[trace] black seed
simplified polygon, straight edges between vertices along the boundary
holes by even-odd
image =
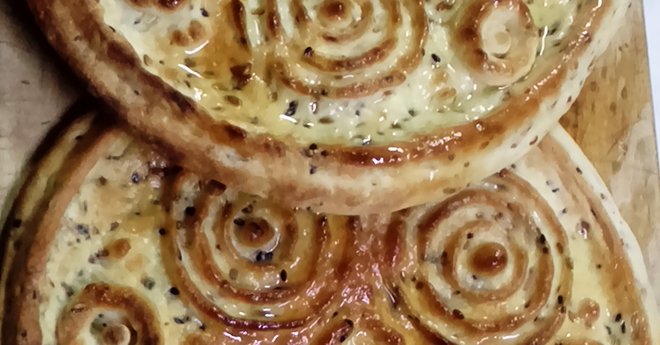
[[[136,184],[140,182],[140,176],[137,172],[133,172],[131,176],[131,179],[132,183]]]
[[[167,234],[167,233],[166,229],[162,228],[161,227],[158,231],[159,235],[163,236]]]
[[[282,270],[280,273],[280,279],[284,282],[288,281],[287,280],[287,274],[286,270]]]
[[[463,313],[459,310],[458,309],[454,309],[452,312],[452,316],[457,319],[459,320],[463,320],[464,318],[464,317]]]
[[[309,150],[313,151],[318,149],[318,148],[317,144],[313,143],[309,145]]]
[[[233,222],[236,226],[243,227],[245,224],[245,220],[241,218],[235,218],[233,221]]]
[[[408,113],[411,117],[415,117],[417,115],[415,110],[414,109],[410,109],[409,108]]]
[[[557,188],[555,188],[551,190],[553,191],[551,192],[555,193],[559,191],[561,189]]]
[[[441,58],[436,54],[434,53],[430,55],[432,56],[431,57],[434,63],[436,63],[436,64],[441,62]]]
[[[297,110],[298,104],[299,103],[295,100],[290,102],[288,107],[285,113],[286,116],[294,116]]]
[[[180,293],[179,289],[175,287],[171,287],[169,290],[169,293],[175,296],[178,296]]]
[[[76,227],[76,230],[79,234],[84,236],[86,240],[87,239],[90,239],[91,237],[89,233],[89,229],[87,225],[82,224],[78,224]]]
[[[615,317],[615,322],[620,322],[622,319],[622,315],[621,313],[617,313]]]
[[[311,175],[316,173],[317,169],[317,167],[313,165],[310,165],[310,167],[309,174]]]
[[[184,210],[186,216],[194,216],[196,212],[196,211],[195,207],[190,206],[185,208],[185,212]]]
[[[173,319],[176,324],[183,324],[185,323],[184,319],[178,317],[174,317]]]
[[[146,289],[151,290],[155,285],[155,281],[151,278],[149,277],[145,277],[141,279],[141,283]]]
[[[612,333],[611,328],[609,326],[605,326],[607,331],[608,335],[611,335]]]
[[[308,58],[312,56],[314,52],[312,47],[306,47],[303,53],[305,57],[309,57]]]
[[[272,261],[273,257],[273,253],[271,252],[265,252],[260,250],[260,251],[257,252],[256,257],[256,262],[267,262]]]
[[[204,8],[201,8],[200,11],[201,11],[201,15],[204,17],[208,17],[209,15],[208,11]]]
[[[620,327],[621,331],[621,332],[625,334],[626,332],[626,327],[625,320],[621,325]]]
[[[473,232],[472,234],[471,232],[467,234],[467,238],[470,239],[472,239],[474,235],[473,236]]]
[[[546,239],[544,235],[542,234],[541,234],[538,239],[538,242],[542,245],[544,245],[546,243]]]
[[[557,303],[560,305],[562,305],[564,303],[564,299],[562,295],[559,295],[557,299]]]
[[[14,219],[12,225],[15,228],[19,228],[22,224],[22,220],[20,219]]]

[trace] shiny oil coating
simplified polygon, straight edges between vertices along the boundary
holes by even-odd
[[[533,69],[547,69],[547,61],[562,52],[558,47],[565,39],[580,2],[559,0],[526,2],[521,0],[494,1],[414,0],[389,1],[383,0],[224,0],[220,1],[190,0],[171,2],[124,0],[102,0],[104,21],[124,36],[142,59],[143,67],[201,105],[216,120],[227,120],[251,131],[267,133],[276,137],[292,137],[303,143],[354,145],[387,144],[474,121],[487,116],[510,97],[519,95],[535,81],[524,78]]]
[[[5,311],[2,321],[2,344],[203,344],[232,343],[477,344],[653,344],[658,341],[656,303],[646,291],[647,283],[639,250],[634,239],[612,206],[608,194],[595,175],[592,168],[557,140],[570,143],[569,138],[558,129],[521,161],[439,203],[424,205],[393,214],[362,217],[323,216],[302,210],[289,210],[269,201],[236,192],[175,167],[119,131],[103,129],[86,118],[74,124],[44,160],[24,191],[9,222],[11,244],[3,275]],[[51,205],[40,213],[40,205]]]

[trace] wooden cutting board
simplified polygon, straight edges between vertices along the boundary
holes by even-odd
[[[656,296],[660,301],[660,200],[659,177],[650,94],[648,63],[642,16],[642,0],[634,0],[624,27],[596,66],[592,75],[586,82],[583,92],[570,112],[563,118],[562,123],[582,147],[609,187],[623,215],[635,233],[642,246]],[[18,0],[0,1],[0,207],[2,220],[8,211],[8,205],[20,184],[24,164],[36,146],[62,113],[82,94],[83,87],[77,83],[68,70],[39,34],[23,2]]]

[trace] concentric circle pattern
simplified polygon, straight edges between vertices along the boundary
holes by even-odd
[[[304,209],[287,209],[278,203],[242,193],[178,167],[118,130],[103,131],[90,117],[75,122],[37,166],[8,220],[9,238],[2,278],[3,317],[1,323],[2,344],[101,344],[108,345],[175,344],[198,345],[227,344],[542,344],[586,345],[607,344],[653,345],[656,311],[646,308],[655,302],[643,293],[643,279],[629,255],[634,245],[602,198],[608,197],[602,186],[588,183],[590,168],[584,161],[570,159],[560,142],[562,132],[554,133],[524,159],[514,165],[443,200],[394,213],[354,217],[321,215]]]
[[[395,214],[387,233],[388,246],[383,255],[383,263],[388,283],[401,294],[412,314],[429,330],[465,344],[477,344],[484,340],[502,342],[512,334],[517,334],[522,344],[546,343],[563,323],[572,287],[572,274],[565,263],[571,256],[564,230],[551,209],[525,181],[505,170],[476,186],[470,187],[436,205]]]
[[[259,329],[291,328],[303,325],[309,318],[316,318],[318,313],[330,300],[348,274],[350,257],[355,251],[354,231],[343,218],[324,217],[305,212],[285,210],[267,201],[225,190],[218,182],[201,181],[190,174],[182,173],[174,178],[172,207],[173,226],[164,229],[161,239],[163,254],[170,277],[185,298],[211,320],[221,321],[228,325]]]
[[[305,144],[380,145],[405,141],[487,118],[531,87],[552,72],[563,45],[580,37],[576,34],[588,16],[587,8],[600,9],[594,4],[577,5],[571,2],[531,2],[520,0],[495,1],[403,0],[269,0],[254,1],[224,0],[210,3],[202,0],[170,1],[101,0],[100,5],[105,11],[103,22],[117,30],[135,51],[145,69],[199,104],[214,120],[228,120],[248,130],[258,129],[279,138],[293,138]]]
[[[115,344],[158,345],[164,343],[158,320],[150,305],[135,292],[128,288],[103,284],[89,284],[64,309],[58,320],[56,335],[57,343],[62,344],[80,345],[87,344],[91,341],[101,344]]]

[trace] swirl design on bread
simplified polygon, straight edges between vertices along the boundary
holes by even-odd
[[[567,310],[565,302],[570,300],[573,277],[567,264],[571,256],[567,243],[566,232],[550,208],[531,186],[511,172],[502,171],[497,175],[466,189],[438,204],[395,214],[387,232],[388,247],[384,252],[384,267],[387,280],[403,298],[411,312],[428,329],[439,334],[451,334],[467,343],[477,344],[486,337],[495,341],[502,341],[511,334],[516,333],[521,344],[546,343],[562,324]]]
[[[151,306],[129,288],[105,284],[98,284],[94,283],[85,287],[82,292],[76,295],[60,316],[58,320],[56,337],[58,344],[82,345],[87,344],[90,338],[99,338],[99,343],[121,345],[125,344],[150,345],[164,344],[164,340],[160,331],[158,320]],[[89,330],[91,334],[82,339],[81,334]]]
[[[317,216],[308,212],[287,210],[265,200],[225,191],[223,186],[213,181],[201,181],[189,173],[183,173],[173,179],[171,211],[174,217],[173,226],[162,229],[161,241],[163,254],[168,273],[183,297],[210,320],[234,326],[256,329],[294,328],[303,325],[326,305],[346,277],[349,267],[350,256],[354,251],[354,238],[357,225],[349,219]]]
[[[442,200],[397,212],[355,217],[321,215],[308,210],[287,208],[276,202],[238,192],[179,167],[120,130],[88,115],[75,121],[61,136],[28,179],[6,225],[8,240],[0,285],[3,304],[0,336],[3,344],[249,344],[326,344],[330,343],[387,344],[611,344],[651,345],[660,339],[657,308],[649,289],[639,248],[595,173],[564,132],[557,130],[524,158],[499,173],[464,188]]]
[[[549,1],[345,0],[173,1],[83,0],[76,6],[65,0],[29,0],[30,5],[54,46],[102,98],[135,128],[166,145],[184,160],[180,164],[233,188],[268,199],[277,199],[290,208],[311,208],[315,211],[349,215],[395,211],[446,197],[459,187],[484,178],[516,160],[537,144],[577,97],[595,59],[604,50],[623,17],[630,0],[578,1]]]
[[[421,61],[426,35],[426,18],[423,3],[418,0],[392,1],[380,0],[325,0],[315,7],[305,7],[302,1],[292,1],[290,13],[278,12],[277,0],[268,0],[266,7],[268,29],[267,40],[277,42],[272,45],[273,56],[271,65],[283,84],[301,94],[334,98],[355,98],[368,96],[385,89],[402,84],[408,75]],[[295,23],[294,32],[286,33],[281,23],[283,16],[294,16],[289,21]],[[355,47],[348,56],[335,51],[348,45]],[[378,3],[382,13],[374,14],[374,3]]]
[[[531,70],[537,54],[537,50],[540,40],[537,28],[526,4],[521,0],[493,1],[489,0],[467,1],[457,28],[455,47],[467,61],[467,66],[474,76],[488,85],[495,86],[510,85],[526,75]]]

